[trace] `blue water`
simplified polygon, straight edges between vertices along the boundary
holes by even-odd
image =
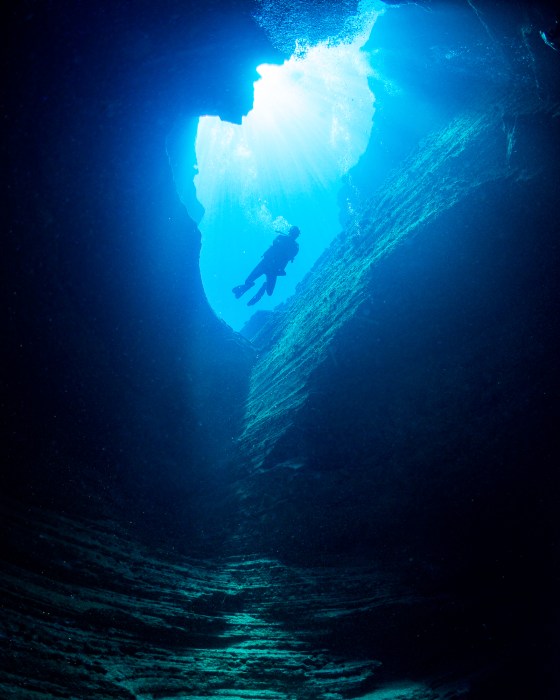
[[[436,129],[460,106],[466,106],[473,89],[480,90],[481,83],[498,84],[507,78],[508,69],[485,23],[471,6],[442,8],[426,23],[426,9],[418,6],[393,8],[369,2],[353,20],[350,35],[314,45],[296,45],[293,56],[281,64],[255,66],[260,78],[254,83],[254,105],[239,125],[216,116],[200,116],[195,143],[196,171],[188,170],[189,158],[177,169],[194,174],[197,202],[188,196],[184,183],[178,190],[203,234],[200,264],[204,291],[217,316],[239,331],[256,310],[272,310],[289,297],[329,243],[353,217],[393,166],[426,134]],[[292,224],[301,228],[300,253],[277,284],[273,297],[264,297],[256,308],[246,306],[247,299],[236,300],[230,290],[243,282],[279,231],[285,233]],[[427,45],[431,70],[425,66]]]
[[[242,282],[279,231],[285,233],[293,224],[302,230],[301,252],[278,284],[273,299],[264,299],[259,308],[270,309],[293,293],[297,283],[340,229],[337,197],[342,179],[366,149],[371,129],[374,99],[368,84],[369,63],[360,46],[367,38],[367,31],[352,44],[312,47],[302,57],[293,57],[280,66],[266,65],[259,67],[261,78],[255,85],[255,106],[239,126],[223,122],[217,117],[203,117],[199,120],[196,148],[199,172],[195,179],[197,196],[206,211],[199,225],[202,234],[201,273],[206,294],[214,310],[238,331],[253,310],[232,297],[231,288]]]
[[[17,38],[8,47],[12,94],[2,116],[10,132],[3,149],[6,232],[3,409],[8,446],[0,502],[12,493],[20,514],[15,525],[11,506],[0,532],[10,566],[2,569],[1,683],[44,696],[121,697],[131,676],[129,697],[371,697],[435,697],[434,682],[468,674],[456,692],[436,691],[440,697],[466,697],[470,684],[483,686],[472,698],[560,697],[538,691],[557,684],[558,478],[558,122],[558,52],[540,38],[551,17],[486,0],[372,6],[377,16],[335,21],[332,40],[325,44],[323,2],[261,0],[259,29],[243,3],[170,3],[66,3],[65,12],[52,12],[51,3],[20,3]],[[278,231],[300,226],[300,252],[270,298],[250,309],[230,291],[244,279]],[[251,346],[214,319],[201,296],[199,275],[216,316],[239,330],[255,310],[292,309],[296,323],[272,322]],[[173,549],[201,559],[210,579],[184,561],[171,575]],[[364,685],[344,662],[374,661],[374,676]],[[301,693],[298,684],[320,678],[323,691]],[[312,664],[301,657],[302,644],[313,647]],[[355,7],[353,0],[339,0],[333,12]],[[136,538],[155,546],[153,552],[134,546]],[[354,564],[372,572],[357,579]]]

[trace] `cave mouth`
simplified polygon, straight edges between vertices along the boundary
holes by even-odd
[[[368,146],[374,116],[374,96],[370,86],[372,71],[368,53],[362,49],[369,39],[377,14],[370,12],[362,15],[360,30],[351,37],[335,42],[326,41],[304,49],[296,45],[295,53],[281,65],[262,64],[256,69],[260,77],[254,84],[254,106],[238,125],[212,115],[199,118],[196,140],[197,173],[194,178],[197,199],[205,210],[199,225],[202,236],[200,263],[202,281],[208,301],[218,316],[239,331],[256,310],[271,310],[292,295],[298,283],[340,230],[342,185]],[[248,307],[245,298],[236,300],[230,290],[242,283],[279,231],[285,233],[292,224],[301,228],[300,252],[293,264],[289,264],[286,277],[279,278],[273,297],[263,297],[257,306]]]

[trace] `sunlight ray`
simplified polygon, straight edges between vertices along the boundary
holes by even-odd
[[[374,99],[368,80],[372,73],[367,54],[361,50],[371,31],[374,20],[370,15],[363,32],[351,42],[330,45],[326,43],[309,48],[303,55],[292,56],[281,65],[262,65],[257,68],[260,78],[254,85],[254,106],[238,126],[211,116],[200,117],[196,143],[198,172],[194,180],[198,199],[206,211],[199,227],[202,233],[201,271],[204,287],[210,303],[217,313],[237,329],[251,312],[231,296],[231,288],[243,279],[270,243],[276,229],[282,230],[295,222],[303,228],[302,255],[278,288],[273,299],[264,299],[261,308],[271,308],[292,293],[297,283],[339,230],[337,197],[344,176],[358,161],[369,141],[374,111]]]

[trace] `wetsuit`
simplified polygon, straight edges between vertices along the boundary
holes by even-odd
[[[255,296],[249,301],[248,305],[254,304],[264,295],[265,291],[269,296],[273,293],[278,276],[284,276],[287,263],[293,261],[299,250],[299,246],[294,237],[287,235],[281,234],[275,238],[271,247],[263,254],[262,259],[249,275],[244,284],[234,288],[232,293],[238,298],[254,285],[255,281],[264,274],[266,276],[266,280]]]

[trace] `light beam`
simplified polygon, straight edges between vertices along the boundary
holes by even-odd
[[[271,308],[294,292],[295,286],[339,230],[337,197],[342,178],[357,162],[368,145],[374,111],[374,98],[367,81],[372,72],[367,56],[361,49],[371,30],[373,19],[365,31],[353,41],[332,46],[324,44],[309,48],[303,56],[293,56],[281,65],[260,65],[257,70],[261,77],[254,85],[254,107],[239,125],[223,122],[217,117],[200,117],[196,145],[198,172],[194,180],[198,199],[204,207],[205,214],[199,226],[203,239],[200,265],[203,283],[209,301],[216,313],[238,330],[256,308],[247,309],[243,300],[235,300],[230,288],[242,282],[271,242],[276,229],[285,230],[291,223],[301,227],[300,254],[287,270],[287,277],[280,279],[273,297],[263,299],[258,308]]]

